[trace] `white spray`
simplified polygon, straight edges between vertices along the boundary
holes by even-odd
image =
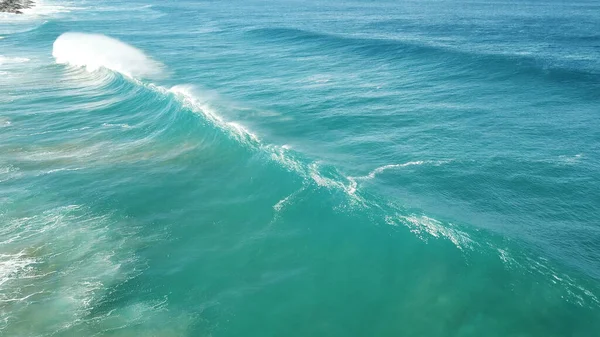
[[[138,49],[116,39],[99,34],[73,33],[64,33],[55,40],[53,47],[53,55],[57,63],[81,67],[85,67],[89,72],[104,68],[109,69],[129,77],[140,78],[152,78],[159,77],[162,73],[163,66],[158,62],[153,60]]]

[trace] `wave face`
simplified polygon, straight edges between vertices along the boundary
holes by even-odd
[[[407,1],[267,3],[257,0],[207,4],[194,1],[75,1],[55,3],[46,0],[20,16],[0,15],[0,336],[440,336],[594,336],[600,329],[600,165],[600,121],[600,54],[597,47],[600,8],[593,2],[519,1]]]

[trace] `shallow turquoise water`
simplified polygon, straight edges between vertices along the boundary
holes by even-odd
[[[596,336],[600,328],[600,226],[600,5],[592,1],[437,1],[249,2],[151,1],[45,2],[23,16],[0,15],[0,336]]]

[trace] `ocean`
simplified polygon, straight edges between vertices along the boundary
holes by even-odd
[[[43,0],[21,14],[0,14],[0,336],[55,336],[253,336],[594,337],[600,332],[600,2],[588,0],[409,0],[157,1],[57,1]]]

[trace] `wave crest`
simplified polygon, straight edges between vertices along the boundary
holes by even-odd
[[[153,78],[160,77],[163,73],[163,65],[149,57],[140,50],[116,39],[100,34],[91,34],[70,32],[63,34],[57,38],[53,45],[53,55],[57,63],[70,65],[78,67],[84,67],[89,71],[96,71],[102,68],[106,68],[132,78]]]

